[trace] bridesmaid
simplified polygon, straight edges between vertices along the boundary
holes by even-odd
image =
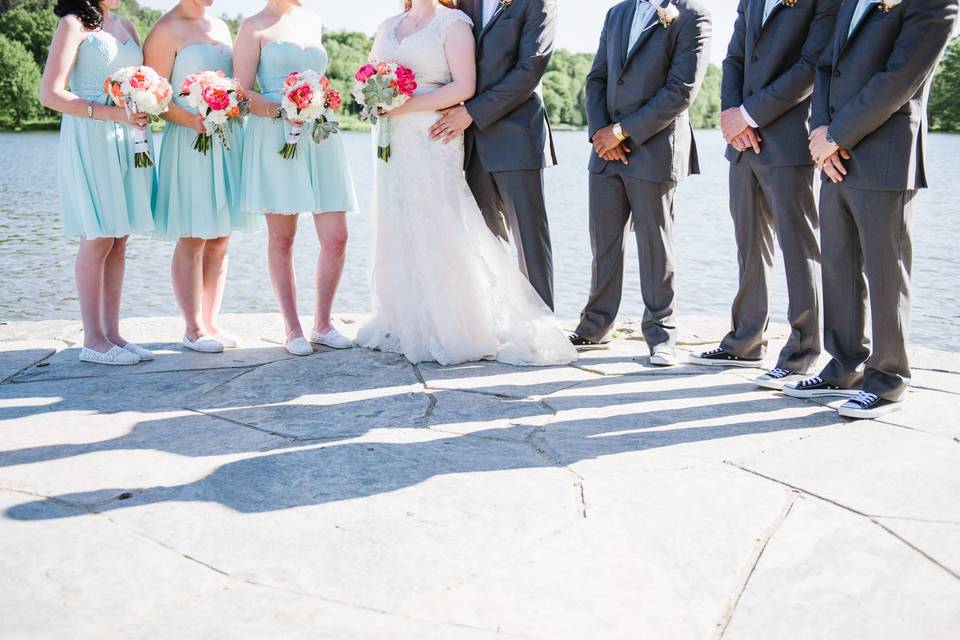
[[[228,76],[233,76],[231,34],[225,22],[206,13],[214,0],[181,0],[179,4],[161,18],[148,35],[144,48],[145,62],[171,81],[175,98],[164,117],[167,121],[158,162],[158,185],[154,209],[154,221],[158,236],[177,243],[172,262],[173,288],[185,321],[184,348],[214,354],[238,346],[238,340],[219,329],[218,318],[226,277],[229,236],[233,230],[249,230],[255,227],[253,217],[242,214],[238,206],[243,129],[234,125],[230,138],[230,149],[226,151],[216,138],[209,153],[205,156],[192,148],[196,135],[205,131],[202,119],[179,95],[180,86],[188,75],[202,71],[222,71]]]
[[[127,239],[131,233],[146,233],[152,231],[151,202],[156,176],[151,168],[134,168],[133,128],[145,128],[148,118],[142,114],[130,116],[121,108],[113,106],[103,88],[105,79],[120,68],[142,64],[140,40],[132,23],[111,13],[120,0],[58,0],[54,12],[61,18],[53,38],[43,76],[40,99],[43,105],[64,114],[61,125],[57,168],[59,177],[64,235],[81,238],[75,269],[84,334],[80,361],[110,365],[131,365],[154,358],[150,352],[120,337],[119,321]]]
[[[336,134],[320,144],[314,144],[305,128],[296,158],[286,161],[278,153],[284,144],[286,123],[278,119],[281,86],[286,76],[293,71],[310,69],[324,74],[329,59],[321,41],[322,25],[319,16],[302,8],[302,0],[268,0],[262,11],[244,21],[239,30],[234,56],[235,75],[251,97],[251,116],[248,120],[243,155],[243,180],[241,188],[241,207],[247,212],[266,215],[269,237],[268,257],[271,279],[286,325],[286,349],[294,355],[308,355],[314,352],[310,342],[334,348],[349,348],[353,343],[337,331],[331,321],[331,308],[343,268],[347,238],[346,211],[356,210],[356,196],[340,136]],[[321,250],[318,262],[316,312],[309,342],[305,337],[299,320],[292,253],[300,212],[312,212]],[[252,91],[255,80],[259,80],[260,94]]]

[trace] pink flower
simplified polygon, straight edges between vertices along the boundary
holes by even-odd
[[[216,111],[221,111],[227,109],[230,105],[230,97],[228,92],[221,89],[217,89],[212,87],[208,87],[203,90],[203,100],[210,108]]]
[[[326,107],[332,110],[336,110],[340,108],[342,102],[342,98],[340,93],[335,89],[329,89],[326,95]]]
[[[377,73],[376,68],[370,64],[366,64],[357,71],[355,77],[358,82],[364,83],[371,77]]]
[[[396,81],[397,89],[403,94],[411,97],[419,85],[417,85],[415,73],[410,69],[399,65],[396,72]]]
[[[301,76],[300,72],[294,71],[287,76],[285,80],[285,86],[290,87],[294,86],[300,82]]]
[[[313,92],[308,84],[303,84],[293,89],[288,93],[288,97],[292,103],[296,105],[299,110],[302,110],[310,106],[313,99]]]
[[[379,75],[387,75],[391,73],[392,69],[390,64],[386,62],[380,62],[376,67],[376,73]]]

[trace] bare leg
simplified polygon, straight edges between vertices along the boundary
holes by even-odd
[[[75,275],[81,311],[85,347],[101,353],[108,351],[113,345],[107,337],[103,324],[104,274],[106,260],[116,239],[110,238],[98,238],[93,240],[81,239],[80,246],[75,265]]]
[[[202,314],[203,306],[203,259],[205,240],[197,238],[181,238],[178,242],[173,256],[172,267],[172,278],[174,292],[185,322],[184,334],[190,341],[195,341],[200,337],[206,335]]]
[[[303,331],[298,317],[295,274],[293,267],[293,248],[299,216],[291,215],[268,214],[266,218],[269,232],[268,255],[269,270],[274,290],[285,322],[287,342],[303,336]]]
[[[227,275],[229,236],[206,241],[203,252],[202,264],[203,296],[203,320],[205,329],[212,335],[216,335],[220,330],[218,320]]]
[[[317,268],[317,284],[316,309],[314,323],[314,331],[324,334],[333,329],[331,317],[333,303],[344,267],[348,233],[345,214],[341,211],[314,215],[314,221],[321,248]]]
[[[125,271],[125,257],[127,237],[115,239],[111,249],[107,255],[104,266],[102,316],[103,327],[107,337],[113,344],[122,347],[126,346],[127,341],[121,337],[119,328],[122,293]]]

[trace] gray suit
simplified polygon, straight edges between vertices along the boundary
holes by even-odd
[[[553,52],[557,15],[556,0],[514,0],[506,9],[500,8],[485,27],[482,21],[482,0],[464,0],[458,4],[472,18],[477,42],[477,93],[465,106],[475,122],[465,133],[465,167],[469,184],[491,231],[507,241],[511,234],[517,244],[521,270],[548,306],[553,308],[553,270],[551,241],[543,191],[542,168],[556,164],[556,155],[544,104],[538,88]]]
[[[806,374],[816,363],[821,350],[820,307],[820,250],[817,237],[819,223],[813,188],[814,168],[808,149],[808,122],[817,61],[831,41],[841,0],[812,0],[790,7],[778,3],[764,22],[766,0],[740,0],[735,28],[723,66],[722,110],[743,107],[758,127],[762,153],[727,148],[726,158],[730,161],[730,206],[735,230],[740,271],[739,290],[732,307],[732,329],[720,344],[724,350],[745,359],[763,359],[767,345],[764,335],[769,319],[769,281],[774,254],[773,235],[777,236],[783,254],[788,288],[791,334],[778,359],[777,367]]]
[[[846,388],[861,388],[888,400],[899,401],[909,384],[910,372],[906,344],[909,332],[911,252],[910,222],[916,189],[925,187],[926,106],[933,72],[953,30],[958,8],[957,0],[907,0],[887,13],[874,9],[867,12],[848,37],[857,1],[846,0],[841,7],[833,43],[819,61],[813,107],[813,126],[828,125],[830,134],[840,147],[849,150],[852,159],[844,162],[849,173],[840,185],[825,181],[821,191],[825,345],[833,358],[821,375],[827,381]],[[864,332],[868,283],[872,321],[872,353]]]
[[[625,232],[631,218],[639,250],[641,285],[645,308],[642,329],[649,346],[676,343],[673,243],[674,196],[677,183],[688,175],[699,173],[696,144],[687,111],[701,85],[707,67],[711,28],[709,12],[693,0],[676,0],[679,16],[667,29],[653,22],[628,52],[630,33],[637,1],[628,0],[611,8],[606,16],[597,55],[586,82],[586,103],[590,139],[598,130],[620,121],[630,148],[629,164],[607,162],[592,152],[590,162],[590,233],[593,261],[591,292],[576,333],[587,339],[599,342],[609,333],[619,309],[622,291]]]

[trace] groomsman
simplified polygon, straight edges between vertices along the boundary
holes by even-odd
[[[593,260],[591,293],[571,342],[578,346],[602,343],[614,324],[621,300],[624,263],[625,233],[631,222],[639,250],[641,287],[645,310],[641,328],[650,350],[652,365],[669,366],[676,364],[676,344],[673,231],[675,190],[679,181],[699,171],[696,146],[687,110],[698,92],[706,71],[711,33],[710,12],[693,0],[662,1],[627,0],[611,8],[606,17],[597,54],[586,84],[586,108],[593,153],[589,165],[589,226]]]
[[[769,320],[769,282],[773,261],[775,235],[783,253],[788,289],[788,315],[792,330],[774,368],[755,380],[759,386],[780,390],[785,382],[802,378],[814,368],[821,350],[820,305],[820,251],[817,234],[819,224],[813,188],[814,168],[808,148],[810,105],[818,59],[831,40],[841,0],[802,0],[794,4],[776,0],[740,0],[735,28],[723,66],[721,127],[728,145],[730,207],[734,225],[740,269],[739,290],[732,307],[732,329],[717,348],[690,358],[700,365],[759,367],[763,362],[767,344],[764,336]]]
[[[932,75],[955,25],[958,0],[846,0],[840,10],[833,42],[818,64],[810,142],[811,154],[826,176],[821,191],[825,345],[832,359],[819,376],[784,386],[786,394],[797,397],[845,396],[850,398],[838,411],[847,418],[875,418],[899,409],[911,377],[906,346],[910,326],[911,222],[916,191],[927,186],[925,168],[927,102]],[[872,353],[865,333],[868,287],[872,327]]]

